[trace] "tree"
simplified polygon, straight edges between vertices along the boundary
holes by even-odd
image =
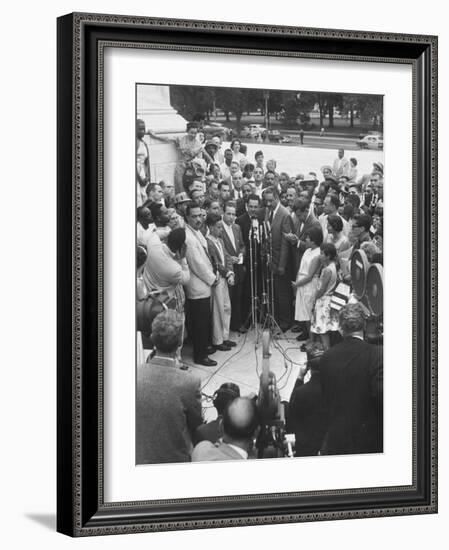
[[[244,110],[248,108],[249,92],[251,91],[247,89],[225,88],[216,88],[216,101],[218,106],[226,113],[233,112],[236,118],[237,133],[240,133],[241,120]],[[227,115],[227,120],[229,120]]]
[[[343,99],[342,112],[345,114],[349,114],[350,123],[349,124],[352,129],[354,126],[354,122],[355,114],[357,110],[357,101],[360,96],[353,94],[344,94]]]
[[[283,108],[281,118],[288,127],[296,127],[300,123],[304,123],[309,121],[310,117],[309,113],[313,108],[316,102],[315,93],[311,92],[295,91],[282,91],[282,98],[283,102],[281,106]]]
[[[188,120],[191,120],[197,114],[204,114],[208,119],[210,111],[213,109],[214,99],[214,89],[209,87],[187,86],[170,86],[170,100],[172,105],[182,116]]]
[[[382,129],[383,127],[383,97],[378,95],[359,95],[357,101],[357,110],[359,111],[360,115],[361,122],[365,124],[371,124],[377,127],[377,121]]]
[[[316,96],[316,101],[318,105],[319,109],[320,125],[321,129],[324,125],[324,120],[326,109],[326,94],[317,91]]]

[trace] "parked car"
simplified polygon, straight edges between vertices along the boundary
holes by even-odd
[[[267,129],[260,124],[249,124],[251,125],[244,126],[241,131],[240,134],[241,137],[251,137],[253,138],[258,136],[259,134],[264,139],[267,135]]]
[[[383,149],[383,138],[378,135],[367,135],[360,139],[356,143],[360,149]]]
[[[282,141],[282,137],[280,131],[278,130],[269,130],[267,133],[269,141],[272,142],[278,143]]]
[[[223,140],[229,140],[233,131],[219,123],[213,122],[209,123],[204,125],[202,129],[206,139],[209,139],[215,135],[219,135]]]
[[[366,136],[379,136],[382,140],[383,138],[383,133],[378,131],[370,131],[363,133],[359,134],[359,139],[362,139]]]

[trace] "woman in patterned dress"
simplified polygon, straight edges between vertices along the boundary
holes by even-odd
[[[335,245],[331,243],[323,243],[320,248],[320,253],[319,257],[322,267],[318,289],[315,296],[315,301],[310,331],[315,335],[319,335],[322,343],[325,349],[330,348],[330,331],[338,331],[339,325],[337,313],[332,310],[330,306],[332,293],[337,283],[337,268],[336,264],[337,258],[337,253]]]

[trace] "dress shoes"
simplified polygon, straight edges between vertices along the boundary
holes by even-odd
[[[224,340],[223,343],[224,345],[229,347],[231,348],[236,346],[237,344],[236,342],[229,340]]]
[[[226,343],[222,343],[222,344],[214,346],[215,350],[224,351],[230,351],[231,347],[224,344]]]
[[[209,346],[208,346],[206,350],[207,355],[211,355],[215,353],[217,351],[215,346],[211,346],[213,345]]]
[[[248,329],[246,327],[242,326],[238,329],[238,331],[239,333],[244,334],[248,332]]]
[[[217,365],[217,362],[213,360],[208,357],[205,357],[205,358],[197,360],[194,360],[195,363],[204,366],[209,367],[213,367]]]

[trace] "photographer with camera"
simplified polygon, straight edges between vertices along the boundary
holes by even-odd
[[[325,348],[318,342],[307,347],[307,362],[300,367],[299,374],[290,398],[287,417],[287,431],[295,434],[295,456],[314,456],[318,454],[327,428],[327,416],[322,393],[320,375],[320,361]],[[307,373],[311,374],[307,381]]]
[[[240,391],[239,386],[231,382],[227,382],[222,384],[215,392],[213,396],[213,403],[218,415],[216,419],[201,425],[197,429],[195,435],[195,441],[198,442],[205,440],[215,443],[223,436],[222,421],[223,413],[226,407],[235,399],[240,396]]]
[[[214,444],[206,440],[202,441],[195,446],[192,456],[192,462],[211,461],[238,460],[246,460],[253,443],[253,439],[259,424],[259,415],[255,401],[247,397],[237,397],[224,409],[222,422],[223,430],[223,435],[222,440],[218,441]]]

